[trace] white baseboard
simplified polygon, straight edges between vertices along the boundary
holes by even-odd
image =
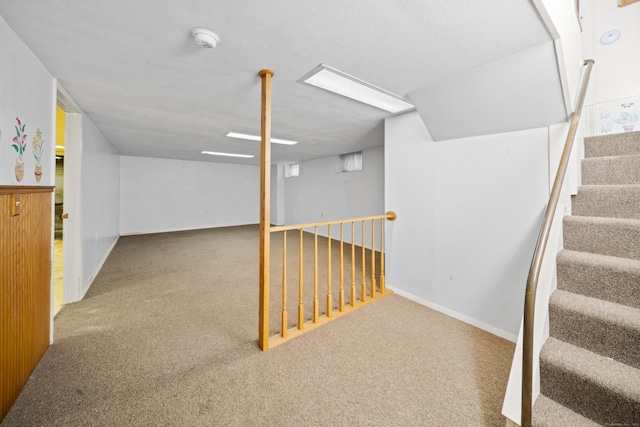
[[[84,285],[80,297],[78,301],[82,300],[85,296],[92,284],[98,274],[101,270],[108,257],[117,243],[120,236],[116,236],[115,240],[106,252],[99,264],[89,279]]]
[[[411,300],[461,321],[483,330],[497,336],[512,342],[516,343],[517,339],[517,335],[513,334],[480,321],[464,314],[462,314],[451,309],[432,302],[409,293],[403,290],[395,288],[386,284],[386,288],[398,295]]]
[[[162,229],[139,231],[121,231],[119,236],[127,236],[140,235],[153,234],[166,233],[186,231],[201,230],[216,228],[221,228],[242,226],[249,225],[259,225],[259,223],[236,223],[231,224],[220,224],[198,227],[188,227],[180,228]]]

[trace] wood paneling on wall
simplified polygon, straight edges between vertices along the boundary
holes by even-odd
[[[49,345],[50,319],[51,247],[52,187],[16,187],[0,186],[0,422],[3,419]]]

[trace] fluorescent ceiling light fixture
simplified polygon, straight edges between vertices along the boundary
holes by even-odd
[[[397,113],[409,110],[416,107],[398,95],[383,89],[336,69],[323,64],[321,64],[301,78],[299,81],[310,84],[315,86],[393,113]]]
[[[217,152],[207,151],[202,151],[201,154],[204,154],[218,156],[234,157],[245,158],[252,158],[256,156],[252,155],[241,154],[227,153]]]
[[[225,136],[233,138],[243,139],[255,141],[261,141],[261,136],[252,135],[233,132],[228,132]],[[275,138],[271,138],[271,143],[281,144],[288,145],[294,145],[298,143],[298,141],[287,140]]]

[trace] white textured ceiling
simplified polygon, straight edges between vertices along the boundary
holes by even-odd
[[[51,72],[121,154],[195,160],[226,161],[222,158],[206,158],[199,153],[204,150],[259,154],[258,143],[225,138],[227,131],[259,134],[260,81],[256,74],[263,68],[273,69],[273,137],[301,140],[297,146],[273,146],[273,162],[298,161],[383,145],[383,120],[388,113],[296,81],[322,62],[403,96],[414,90],[551,40],[550,36],[530,0],[464,0],[348,1],[335,0],[317,1],[283,0],[276,1],[166,0],[107,1],[65,0],[0,1],[0,15]],[[215,50],[197,47],[189,33],[193,27],[206,27],[219,34],[222,39]],[[256,159],[227,161],[257,165]]]

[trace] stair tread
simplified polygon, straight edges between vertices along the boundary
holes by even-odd
[[[588,137],[585,138],[585,157],[589,158],[616,155],[627,155],[640,154],[640,132],[630,132],[626,133]]]
[[[623,363],[632,367],[640,369],[640,354],[638,350],[640,346],[640,309],[578,294],[558,289],[552,294],[549,307],[550,319],[550,335],[553,337]]]
[[[563,249],[558,254],[558,258],[563,258],[575,262],[579,262],[583,264],[601,265],[612,268],[617,269],[631,270],[631,271],[640,273],[640,260],[593,253]]]
[[[640,309],[635,308],[624,305],[603,300],[558,289],[551,295],[550,304],[564,306],[564,309],[576,312],[605,321],[615,323],[628,328],[635,329],[640,333]]]
[[[541,352],[541,363],[550,363],[581,378],[588,378],[602,389],[607,389],[629,400],[640,404],[640,370],[629,366],[625,364],[589,351],[554,338],[550,337],[545,344]]]
[[[593,162],[608,161],[621,159],[631,159],[640,160],[640,150],[638,153],[628,154],[619,154],[602,156],[592,157],[587,157],[582,160],[584,164],[584,162]]]
[[[616,224],[623,225],[628,227],[640,229],[640,219],[630,218],[603,217],[590,216],[571,215],[567,215],[562,219],[569,221],[573,221],[587,223],[597,223],[606,225],[609,224]]]
[[[640,259],[640,219],[601,217],[571,215],[563,217],[564,233],[564,244],[566,249],[634,259]]]
[[[585,158],[582,162],[582,182],[587,185],[613,185],[640,184],[640,155],[617,155],[615,156],[609,156]]]
[[[532,425],[538,427],[557,427],[572,426],[593,427],[600,426],[600,424],[588,419],[555,401],[541,394],[536,401],[533,410],[533,421]]]
[[[626,189],[635,190],[640,189],[640,184],[586,184],[580,186],[578,190],[590,191],[621,190],[621,191]]]
[[[557,254],[558,289],[565,290],[633,307],[640,308],[640,260],[568,250],[564,249]]]
[[[572,214],[580,216],[610,217],[640,219],[640,184],[628,184],[612,185],[609,184],[605,185],[583,185],[579,187],[578,194],[572,197]]]

